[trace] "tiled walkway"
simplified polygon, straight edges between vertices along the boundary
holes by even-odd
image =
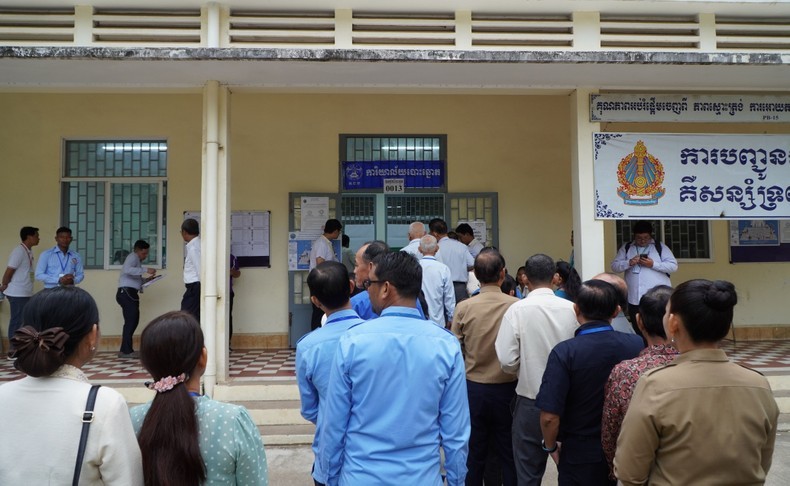
[[[230,356],[230,378],[234,381],[247,381],[292,380],[295,375],[295,350],[285,349],[281,350],[253,350],[233,351]],[[738,342],[726,341],[721,345],[731,359],[745,366],[767,373],[779,372],[790,373],[790,341],[744,341]],[[144,381],[150,377],[137,360],[116,358],[115,353],[104,352],[99,354],[83,369],[92,382]],[[21,374],[14,369],[12,361],[0,358],[0,381],[7,381],[19,378]]]

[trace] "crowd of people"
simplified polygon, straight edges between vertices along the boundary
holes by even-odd
[[[779,411],[767,381],[760,373],[732,364],[717,345],[729,333],[738,296],[733,285],[727,281],[692,280],[671,288],[669,275],[678,269],[673,252],[654,239],[649,221],[634,224],[634,238],[618,250],[611,270],[583,282],[572,264],[539,253],[529,257],[513,278],[508,273],[504,258],[495,248],[484,248],[461,227],[455,231],[465,239],[451,240],[445,221],[433,219],[425,228],[420,221],[409,226],[409,244],[395,253],[382,241],[367,242],[357,251],[352,279],[346,266],[329,258],[311,268],[308,280],[313,306],[326,315],[325,323],[297,343],[296,370],[304,418],[316,424],[312,476],[316,485],[394,484],[540,485],[549,457],[557,466],[560,485],[669,484],[762,484],[770,467]],[[473,278],[478,288],[467,288]]]
[[[342,230],[338,220],[328,220],[321,242],[315,246],[307,279],[316,327],[296,344],[296,373],[303,417],[316,424],[312,478],[316,485],[408,484],[423,485],[540,485],[549,457],[557,466],[560,485],[763,484],[770,468],[779,412],[769,384],[761,374],[730,362],[718,344],[729,333],[738,296],[731,282],[694,279],[670,288],[668,276],[678,268],[672,252],[654,239],[648,222],[634,224],[634,238],[619,249],[610,272],[582,281],[573,265],[540,253],[529,257],[513,279],[499,250],[483,246],[460,225],[461,240],[450,239],[443,219],[409,226],[410,245],[397,252],[381,241],[365,242],[354,255],[353,274],[330,246]],[[115,484],[122,485],[269,484],[266,457],[260,434],[245,407],[218,402],[201,394],[200,381],[209,360],[198,320],[190,306],[196,281],[187,281],[199,265],[199,227],[188,219],[181,228],[187,248],[183,310],[166,313],[147,324],[141,336],[139,357],[152,379],[145,385],[155,392],[153,400],[129,410],[122,396],[110,388],[89,384],[82,369],[93,358],[100,341],[99,313],[93,297],[75,285],[83,278],[81,257],[69,250],[70,230],[58,229],[56,247],[42,255],[38,268],[47,287],[35,295],[27,291],[38,229],[22,228],[20,248],[13,252],[0,286],[12,300],[11,358],[26,377],[0,386],[0,407],[8,416],[6,441],[0,441],[0,484]],[[156,273],[141,267],[149,247],[141,239],[125,260],[117,298],[132,334],[140,311],[131,295],[144,276]]]

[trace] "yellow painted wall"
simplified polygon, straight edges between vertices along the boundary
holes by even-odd
[[[60,173],[63,139],[103,139],[166,138],[169,144],[168,191],[169,200],[167,217],[171,221],[180,221],[183,210],[200,208],[200,189],[202,97],[198,94],[158,94],[154,95],[104,94],[0,94],[0,205],[2,209],[0,239],[0,258],[4,262],[13,247],[19,243],[18,230],[27,224],[40,228],[41,244],[33,249],[36,257],[44,250],[54,245],[55,230],[60,224]],[[142,295],[141,326],[163,312],[179,308],[183,292],[182,275],[183,247],[178,224],[169,224],[168,229],[168,268],[162,271],[168,276],[152,290]],[[119,271],[87,270],[82,287],[91,293],[99,305],[102,334],[107,335],[120,335],[123,322],[120,308],[115,301]],[[4,337],[7,333],[9,307],[6,301],[0,304],[0,326]],[[37,282],[36,290],[43,288]]]
[[[272,211],[272,269],[247,269],[235,285],[234,332],[287,332],[287,266],[288,192],[338,192],[338,147],[340,134],[445,134],[448,138],[448,182],[450,192],[493,191],[499,193],[500,246],[514,273],[530,254],[542,251],[567,260],[570,251],[569,236],[571,225],[569,129],[569,104],[566,96],[482,96],[271,94],[241,93],[231,96],[231,125],[232,205],[234,209],[267,209]]]
[[[570,184],[569,97],[563,96],[283,94],[242,92],[232,94],[230,127],[231,203],[232,210],[271,210],[271,268],[248,268],[237,282],[234,324],[236,334],[286,333],[288,329],[286,236],[289,192],[336,192],[338,188],[338,143],[340,134],[446,134],[448,138],[448,179],[451,192],[479,191],[499,193],[499,244],[513,273],[532,253],[541,252],[566,260],[570,252],[571,204]],[[202,98],[200,94],[0,94],[0,222],[0,259],[5,259],[18,240],[18,229],[25,224],[41,227],[42,242],[35,254],[54,244],[54,230],[59,225],[61,151],[63,138],[166,138],[169,144],[168,237],[168,277],[143,296],[141,325],[161,313],[179,307],[183,287],[181,278],[183,250],[178,229],[184,210],[200,210],[200,186]],[[733,279],[742,295],[736,318],[738,325],[769,325],[790,323],[778,304],[787,293],[787,264],[728,264],[726,223],[714,223],[714,263],[683,263],[673,282],[698,277]],[[114,300],[118,271],[90,270],[82,287],[91,292],[99,303],[104,335],[120,335],[122,322],[120,309]],[[651,125],[604,126],[607,131],[714,131],[787,133],[787,125],[755,126]],[[615,254],[613,224],[606,224],[606,259]],[[7,330],[8,304],[0,303],[0,329]]]

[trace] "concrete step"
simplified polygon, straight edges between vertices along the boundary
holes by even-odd
[[[312,443],[315,430],[315,426],[301,417],[298,387],[295,380],[287,381],[221,384],[215,386],[213,398],[217,400],[234,403],[246,407],[261,433],[264,443],[268,445],[304,445]],[[790,431],[790,374],[780,374],[773,372],[766,376],[771,386],[780,409],[779,426],[780,431]],[[116,385],[109,385],[124,395],[131,406],[151,400],[155,393],[137,384],[120,383]]]

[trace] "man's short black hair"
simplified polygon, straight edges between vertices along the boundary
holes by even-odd
[[[182,223],[181,228],[182,231],[190,235],[196,236],[200,235],[199,224],[196,220],[192,218],[188,218]]]
[[[377,256],[390,252],[390,247],[386,242],[378,240],[367,242],[362,246],[368,245],[365,249],[362,254],[363,260],[366,262],[372,262]]]
[[[639,304],[639,312],[644,328],[648,335],[660,337],[666,339],[666,335],[663,325],[663,318],[667,304],[673,291],[672,287],[664,285],[660,285],[652,288],[645,293],[641,298]]]
[[[461,223],[456,227],[455,232],[458,234],[470,235],[474,236],[474,233],[472,228],[469,224],[465,223]]]
[[[531,284],[536,285],[546,285],[551,283],[556,272],[556,266],[552,258],[544,254],[535,254],[528,259],[525,264],[525,269],[527,277]]]
[[[68,227],[64,226],[60,226],[56,231],[56,234],[67,233],[70,235],[72,235],[72,230]]]
[[[483,248],[474,260],[474,272],[475,276],[481,284],[486,284],[498,282],[502,269],[506,266],[504,257],[495,248]]]
[[[339,220],[335,219],[328,219],[324,226],[324,233],[329,234],[342,229],[342,225]]]
[[[133,248],[135,250],[143,250],[148,249],[150,248],[150,244],[144,240],[140,239],[135,242]]]
[[[512,291],[514,294],[517,287],[517,283],[515,279],[510,275],[506,274],[502,284],[501,284],[500,288],[502,292],[510,296]]]
[[[634,235],[639,234],[653,234],[653,227],[650,221],[643,220],[639,220],[633,225],[632,232]]]
[[[342,263],[333,261],[326,261],[319,264],[308,274],[307,281],[311,296],[315,297],[322,305],[331,310],[339,308],[348,303],[350,296],[350,278],[347,269]]]
[[[30,236],[35,236],[39,231],[39,229],[34,227],[26,226],[21,228],[20,233],[20,237],[22,241],[24,241]]]
[[[614,286],[607,282],[600,280],[589,280],[582,283],[575,302],[579,309],[580,314],[590,320],[609,321],[613,316],[619,304],[618,290]]]
[[[443,235],[448,233],[448,228],[447,224],[443,219],[439,218],[433,218],[429,223],[429,231],[436,234]]]
[[[343,234],[341,238],[341,246],[347,248],[350,246],[350,237],[348,236],[349,235]]]
[[[397,251],[399,252],[390,252],[379,255],[373,261],[376,279],[381,282],[386,281],[397,290],[398,295],[403,298],[408,298],[417,299],[421,290],[422,278],[422,267],[416,258],[412,255],[406,252]]]

